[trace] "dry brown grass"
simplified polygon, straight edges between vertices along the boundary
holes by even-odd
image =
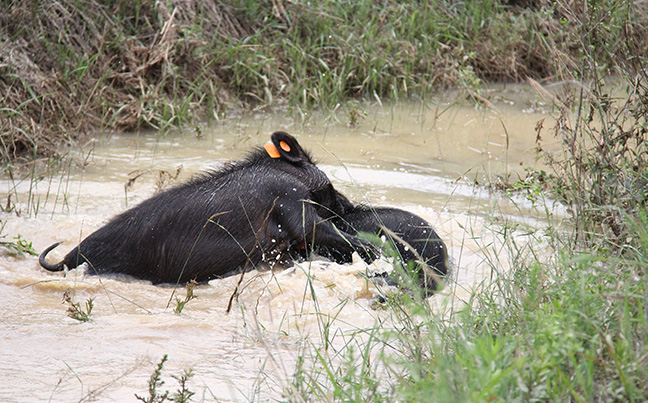
[[[196,50],[207,44],[203,38],[228,37],[241,37],[249,34],[233,16],[230,8],[213,2],[191,1],[178,2],[174,9],[169,9],[164,2],[140,1],[119,1],[103,4],[93,1],[52,0],[39,2],[12,2],[6,13],[0,13],[0,94],[2,102],[2,118],[0,122],[0,138],[4,155],[14,159],[26,153],[51,154],[62,144],[98,127],[129,131],[143,125],[155,127],[164,123],[157,115],[156,103],[172,105],[171,99],[184,97],[191,91],[190,84],[201,77],[208,62],[195,57]],[[213,92],[224,102],[229,102],[227,93],[222,91],[218,73],[205,78]],[[199,18],[202,22],[199,37],[190,34],[178,35],[179,31],[191,29]]]

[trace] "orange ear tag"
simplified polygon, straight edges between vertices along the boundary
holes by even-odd
[[[290,152],[291,150],[290,146],[285,142],[284,141],[280,141],[280,145],[281,149],[282,149],[286,152]]]
[[[280,158],[280,154],[276,147],[275,148],[274,144],[265,144],[264,147],[266,151],[271,158]]]

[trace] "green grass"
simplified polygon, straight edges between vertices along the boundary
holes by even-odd
[[[150,377],[148,384],[148,396],[142,396],[135,394],[136,400],[146,403],[160,403],[165,402],[188,403],[196,393],[188,389],[187,383],[194,375],[192,368],[183,371],[181,375],[170,375],[179,383],[179,388],[171,396],[169,390],[162,392],[160,390],[165,383],[162,379],[162,371],[165,363],[168,359],[168,355],[165,354]]]
[[[71,291],[65,291],[63,295],[63,303],[68,305],[67,313],[68,311],[68,317],[76,320],[80,322],[89,322],[91,319],[91,314],[94,307],[94,298],[89,298],[86,300],[85,307],[81,306],[81,304],[74,301]]]
[[[176,305],[173,311],[177,314],[181,314],[186,304],[193,299],[198,298],[194,294],[194,290],[196,285],[196,281],[191,281],[186,284],[186,293],[185,297],[181,299],[176,294],[175,299],[175,303]]]
[[[6,235],[1,234],[6,222],[0,221],[0,251],[9,255],[18,256],[23,256],[26,254],[34,256],[38,256],[38,254],[33,247],[31,241],[27,241],[22,235],[18,234],[17,236],[13,237],[13,241],[5,241]]]

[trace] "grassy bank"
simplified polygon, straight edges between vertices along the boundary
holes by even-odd
[[[529,1],[418,1],[414,2],[338,1],[315,3],[277,0],[260,2],[241,0],[217,2],[139,0],[135,1],[47,0],[35,2],[9,2],[0,16],[0,135],[3,164],[20,157],[54,154],[61,147],[99,129],[126,130],[148,127],[163,129],[171,125],[188,125],[194,120],[221,116],[234,107],[255,108],[286,105],[299,112],[312,107],[332,107],[349,99],[393,100],[408,97],[422,97],[440,87],[461,86],[477,97],[480,80],[571,79],[582,54],[581,41],[587,21],[604,24],[607,30],[588,51],[593,61],[605,74],[612,60],[630,55],[619,50],[631,43],[635,51],[645,55],[648,14],[643,3],[597,1],[586,7],[573,2]]]

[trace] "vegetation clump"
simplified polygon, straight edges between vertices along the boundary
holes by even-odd
[[[0,241],[0,251],[7,254],[15,256],[22,256],[28,254],[34,256],[38,256],[38,254],[32,245],[32,242],[25,239],[19,234],[13,238],[15,241],[6,241],[4,240]],[[3,230],[4,229],[4,225],[0,225],[0,235]],[[0,240],[6,238],[6,235],[1,235],[0,236]]]
[[[165,354],[150,377],[148,384],[148,396],[142,396],[135,394],[136,400],[148,403],[160,403],[165,402],[186,403],[190,402],[192,397],[196,393],[188,389],[187,383],[193,376],[193,370],[191,369],[184,370],[181,375],[171,375],[179,383],[179,387],[171,396],[169,391],[160,392],[159,389],[164,385],[164,381],[161,379],[162,371],[165,363],[168,359],[168,355]]]
[[[80,322],[89,322],[91,319],[91,314],[94,307],[94,298],[89,298],[86,300],[85,307],[82,307],[80,303],[74,302],[73,297],[70,291],[65,291],[63,294],[63,303],[67,304],[68,306],[67,312],[69,317],[76,320]]]
[[[198,298],[194,294],[194,290],[197,284],[194,279],[186,284],[186,296],[182,299],[175,295],[176,305],[173,311],[177,314],[181,314],[186,304],[193,299]]]

